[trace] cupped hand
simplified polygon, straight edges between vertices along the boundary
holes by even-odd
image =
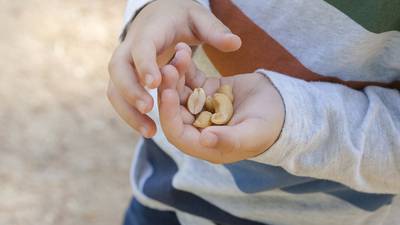
[[[161,126],[168,140],[179,149],[189,155],[215,163],[230,163],[250,158],[259,155],[269,148],[277,139],[282,129],[284,118],[284,106],[281,97],[268,78],[263,75],[256,73],[241,74],[224,78],[209,78],[197,69],[191,58],[191,49],[185,44],[179,43],[177,47],[177,51],[171,64],[162,67],[163,80],[159,89],[159,109]],[[195,119],[186,108],[185,103],[192,90],[197,87],[202,87],[208,95],[212,95],[220,86],[226,84],[233,86],[234,102],[234,115],[228,124],[223,126],[211,126],[200,130],[191,125]]]
[[[152,98],[145,88],[157,88],[161,82],[161,75],[159,70],[159,66],[164,65],[173,56],[176,43],[183,41],[192,45],[197,45],[201,43],[207,43],[222,51],[228,52],[237,50],[241,44],[240,38],[230,32],[228,28],[223,24],[209,11],[204,7],[192,0],[157,0],[144,7],[129,26],[126,37],[116,49],[110,61],[109,66],[110,80],[108,88],[108,98],[117,112],[131,127],[140,132],[144,137],[152,137],[156,132],[156,127],[154,121],[145,114],[151,110],[154,103]]]

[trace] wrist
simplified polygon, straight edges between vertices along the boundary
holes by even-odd
[[[281,94],[278,89],[273,83],[269,77],[264,75],[265,74],[261,74],[267,82],[268,90],[268,96],[271,100],[270,107],[270,113],[272,113],[272,117],[273,119],[271,122],[270,131],[268,140],[270,140],[270,142],[266,149],[267,150],[278,141],[283,129],[285,118],[285,106],[282,95]]]
[[[127,35],[129,29],[132,23],[135,19],[143,10],[145,8],[149,5],[158,0],[149,0],[149,1],[135,11],[131,17],[125,25],[122,32],[121,31],[120,40],[121,42],[124,41]]]

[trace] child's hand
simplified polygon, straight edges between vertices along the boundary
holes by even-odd
[[[156,131],[155,123],[145,113],[151,111],[153,104],[153,100],[144,87],[154,88],[158,87],[161,81],[161,77],[157,61],[162,65],[173,56],[175,44],[181,41],[194,45],[205,42],[217,48],[222,51],[233,51],[238,49],[241,44],[240,38],[230,32],[228,28],[224,25],[210,12],[204,7],[192,0],[158,0],[151,3],[140,12],[129,27],[127,35],[125,39],[115,51],[109,65],[109,69],[111,78],[108,89],[108,96],[113,106],[120,115],[130,126],[139,131],[146,137],[150,137],[154,135]]]
[[[159,109],[161,125],[164,132],[169,141],[178,148],[189,155],[215,163],[229,163],[250,158],[262,153],[272,145],[278,137],[283,126],[284,114],[284,105],[278,92],[266,77],[258,73],[242,74],[225,78],[206,78],[202,72],[198,70],[192,62],[190,48],[184,44],[178,44],[176,54],[171,65],[167,65],[162,68],[163,80],[159,90]],[[194,116],[189,113],[185,106],[186,101],[191,92],[196,87],[202,87],[208,95],[212,95],[222,84],[228,84],[233,87],[234,99],[234,115],[227,126],[213,126],[205,128],[201,132],[193,126]]]

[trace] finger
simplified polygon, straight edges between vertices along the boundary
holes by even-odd
[[[206,81],[207,79],[206,75],[200,70],[197,67],[193,61],[192,60],[189,66],[188,71],[185,77],[187,86],[193,89],[197,87],[202,87]]]
[[[232,33],[229,28],[224,25],[221,21],[210,12],[206,10],[202,9],[201,10],[197,10],[190,14],[191,20],[193,22],[193,26],[194,30],[193,31],[196,35],[198,39],[224,52],[229,52],[234,51],[239,49],[241,45],[241,41],[240,37]]]
[[[162,67],[161,71],[163,78],[162,82],[159,89],[160,94],[163,90],[168,89],[172,89],[176,90],[177,88],[179,76],[178,72],[174,66],[170,65],[164,65],[166,66]]]
[[[161,94],[162,94],[164,90],[169,89],[176,90],[177,84],[177,82],[179,75],[175,67],[169,64],[164,66],[161,69],[161,73],[163,77],[162,81],[158,89],[158,103],[160,106],[161,102]]]
[[[161,94],[161,98],[159,110],[160,116],[160,122],[165,135],[169,141],[179,149],[185,153],[192,156],[212,162],[218,162],[221,160],[218,153],[210,149],[200,145],[199,142],[200,133],[196,128],[191,125],[185,125],[182,119],[179,102],[179,98],[178,94],[176,90],[170,89],[165,89]]]
[[[179,42],[175,47],[176,52],[177,51],[180,50],[184,50],[188,52],[189,52],[190,56],[192,53],[192,47],[190,47],[187,43],[183,42]]]
[[[186,43],[180,42],[175,47],[176,52],[174,57],[170,64],[174,65],[176,67],[179,73],[184,75],[188,70],[190,64],[192,60],[192,51],[191,49]]]
[[[177,88],[180,98],[181,105],[182,104],[184,104],[191,93],[192,89],[187,86],[186,85],[186,76],[193,76],[193,71],[196,71],[192,64],[192,50],[188,44],[181,42],[176,45],[175,50],[176,48],[176,53],[172,61],[171,60],[171,64],[175,66],[178,71],[179,75],[179,79]],[[190,72],[188,71],[190,68]]]
[[[195,119],[194,115],[193,115],[189,112],[185,106],[181,105],[180,107],[182,119],[184,124],[192,125]]]
[[[185,75],[188,69],[191,60],[191,56],[192,52],[190,47],[185,43],[180,42],[182,43],[178,43],[175,47],[176,52],[172,61],[171,60],[171,65],[173,65],[178,71],[179,75],[179,79],[177,87],[177,90],[181,99],[181,104],[182,102],[182,94],[186,94],[185,90],[186,90],[185,86],[186,80]]]
[[[180,102],[182,105],[186,104],[187,101],[192,92],[193,92],[192,89],[186,86],[185,85],[183,89],[179,94],[180,98]]]
[[[154,88],[158,87],[161,82],[161,76],[157,62],[157,49],[155,43],[149,39],[143,37],[138,41],[134,41],[132,47],[131,53],[134,64],[136,69],[137,69],[138,73],[141,83],[150,88]]]
[[[166,65],[161,69],[163,78],[163,80],[161,84],[159,89],[159,93],[168,88],[171,89],[177,89],[180,99],[180,104],[185,104],[189,96],[192,92],[192,90],[180,82],[182,82],[182,76],[178,81],[178,72],[176,68],[174,66],[170,65]]]
[[[133,128],[141,133],[144,137],[149,138],[155,135],[156,131],[156,126],[154,122],[151,118],[146,115],[141,113],[129,105],[124,99],[118,92],[113,84],[110,80],[107,94],[110,101],[116,111],[127,124]]]
[[[230,126],[212,126],[204,129],[201,133],[200,139],[200,143],[204,146],[209,148],[213,148],[225,155],[224,156],[224,161],[233,161],[243,159],[243,155],[250,157],[258,152],[267,146],[269,144],[260,142],[259,140],[265,140],[269,135],[258,131],[264,130],[267,125],[263,120],[255,118],[244,120],[244,121],[238,124]]]
[[[185,76],[185,81],[186,85],[193,89],[197,87],[202,87],[206,79],[206,78],[205,74],[201,71],[197,69],[197,67],[193,61],[191,57],[191,50],[189,46],[187,44],[183,43],[178,43],[176,47],[177,51],[174,58],[171,63],[177,68],[181,76],[184,74]]]
[[[179,79],[177,83],[177,90],[181,100],[181,104],[182,102],[182,98],[184,98],[183,94],[187,94],[186,90],[188,90],[185,88],[189,88],[185,85],[185,80],[186,80],[184,75],[179,74]],[[192,90],[189,87],[190,91]]]
[[[122,94],[124,98],[131,106],[135,106],[141,113],[146,113],[152,110],[153,104],[153,99],[147,91],[142,87],[138,81],[137,76],[129,60],[129,56],[130,57],[128,48],[124,45],[120,45],[114,53],[110,61],[109,65],[109,69],[110,77],[116,89]]]
[[[182,119],[179,101],[179,97],[176,89],[164,89],[160,94],[160,102],[159,107],[160,121],[163,130],[167,138],[171,140],[176,140],[174,139],[181,136],[184,130],[184,124]]]

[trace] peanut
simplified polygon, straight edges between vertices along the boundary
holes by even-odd
[[[223,125],[228,123],[230,120],[233,114],[233,104],[228,96],[224,94],[220,93],[215,93],[213,97],[213,104],[215,111],[211,118],[212,123],[219,125]]]
[[[206,96],[205,91],[201,88],[196,88],[192,91],[194,92],[189,96],[187,103],[187,107],[190,112],[194,115],[198,114],[199,113],[203,110],[204,105],[206,101]]]
[[[197,127],[198,128],[205,128],[212,125],[211,121],[212,113],[207,111],[202,111],[197,117],[193,124],[193,126]]]
[[[213,125],[211,124],[222,125],[228,124],[233,115],[233,101],[234,97],[233,95],[232,86],[228,85],[222,85],[216,92],[213,96],[206,96],[205,91],[201,88],[195,88],[192,93],[189,97],[187,103],[187,108],[193,115],[197,115],[196,119],[193,123],[193,127],[194,126],[201,129]]]

